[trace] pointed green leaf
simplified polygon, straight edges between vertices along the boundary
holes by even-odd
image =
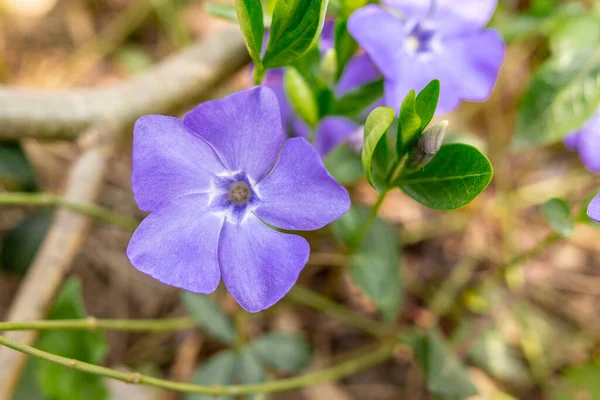
[[[38,360],[37,367],[38,382],[44,395],[50,398],[60,400],[108,400],[108,395],[107,389],[101,377],[88,374],[70,369],[60,365]],[[100,364],[108,352],[108,344],[102,332],[98,331],[43,331],[38,341],[37,347],[47,352],[93,364]],[[87,314],[83,301],[80,281],[76,278],[71,278],[65,284],[55,303],[49,313],[49,319],[79,319],[86,318]]]
[[[257,64],[261,64],[261,53],[264,34],[264,26],[262,5],[261,0],[236,0],[235,3],[236,14],[248,48],[251,57]]]
[[[382,98],[384,93],[384,84],[383,79],[378,79],[380,80],[373,81],[354,89],[344,94],[343,96],[336,100],[333,110],[331,114],[336,115],[340,115],[353,117],[358,116],[364,112],[370,106],[378,100]]]
[[[48,210],[42,210],[24,218],[14,227],[5,234],[0,245],[0,268],[6,271],[22,275],[25,274],[32,262],[51,225],[53,213]]]
[[[489,160],[476,148],[465,144],[456,143],[443,145],[433,160],[423,170],[405,170],[393,184],[401,189],[415,200],[429,208],[443,210],[449,210],[459,208],[469,203],[479,195],[489,184],[493,176],[493,169]]]
[[[340,18],[338,18],[335,23],[334,31],[335,49],[337,64],[336,81],[338,81],[342,75],[349,60],[355,55],[358,48],[358,44],[354,38],[349,33],[347,27],[347,20]]]
[[[361,159],[367,180],[376,190],[380,191],[384,190],[387,183],[385,181],[387,172],[385,162],[376,164],[377,157],[384,152],[387,153],[387,149],[381,150],[386,144],[386,132],[394,120],[395,113],[393,109],[389,107],[378,107],[368,116],[365,124],[364,135],[364,143],[361,155]]]
[[[370,298],[386,320],[394,320],[399,312],[403,297],[404,281],[400,273],[401,261],[399,240],[393,227],[381,219],[376,219],[362,241],[361,246],[351,254],[350,269],[350,275],[356,285],[360,288],[362,292]],[[368,212],[365,208],[352,207],[344,216],[334,222],[331,227],[336,238],[349,248],[353,248],[360,234],[361,229],[365,222]]]
[[[557,198],[553,198],[542,204],[541,209],[542,214],[554,230],[563,237],[570,237],[574,230],[575,226],[573,219],[571,218],[569,205],[565,200]]]
[[[440,87],[440,83],[437,79],[432,81],[416,96],[415,108],[417,113],[421,120],[421,131],[424,130],[431,121],[435,113],[439,97]]]
[[[551,46],[554,51],[553,57],[549,60],[535,73],[519,103],[516,132],[514,145],[518,148],[523,148],[558,142],[571,132],[580,129],[595,112],[600,104],[600,47],[596,45],[600,40],[600,19],[596,16],[589,16],[585,18],[578,18],[563,26],[552,38]]]
[[[264,382],[266,379],[265,369],[259,357],[256,355],[251,346],[247,346],[242,348],[239,354],[239,360],[237,368],[238,381],[242,384],[256,384]],[[262,394],[246,395],[245,398],[248,400],[264,400],[266,396]]]
[[[427,388],[434,394],[444,397],[463,399],[472,396],[477,395],[478,391],[471,381],[466,369],[449,349],[443,337],[437,329],[430,330],[427,338],[426,347],[427,354],[424,358],[426,364],[422,367],[425,373],[427,384]]]
[[[324,164],[329,173],[341,184],[344,185],[355,183],[364,177],[363,167],[361,162],[360,155],[349,149],[347,144],[342,144],[331,151],[324,159]]]
[[[218,353],[202,363],[198,370],[196,371],[192,380],[194,384],[206,386],[231,385],[236,382],[237,374],[237,369],[240,359],[236,351],[232,350],[229,350]],[[234,396],[213,396],[201,394],[187,394],[185,397],[186,400],[231,400]]]
[[[21,146],[18,142],[8,142],[6,143],[0,143],[0,186],[8,190],[31,190],[35,189],[36,183],[33,168],[28,159]]]
[[[400,109],[398,121],[398,134],[396,143],[398,156],[401,157],[409,151],[415,144],[422,130],[421,125],[421,119],[417,113],[416,98],[416,94],[414,90],[411,90],[403,101]]]
[[[264,68],[275,68],[287,65],[304,54],[319,38],[323,27],[328,0],[278,0],[275,6],[270,31],[270,37],[263,60]]]
[[[350,275],[355,283],[367,296],[371,298],[385,320],[392,321],[396,318],[402,304],[404,283],[400,273],[401,263],[399,240],[393,227],[381,219],[377,218],[363,240],[359,249],[351,256],[350,269]]]
[[[219,18],[232,22],[238,22],[237,12],[235,6],[230,4],[218,3],[206,3],[204,7],[207,12],[212,15]]]
[[[311,357],[310,344],[302,337],[297,335],[272,333],[262,336],[250,344],[251,347],[260,359],[268,365],[280,371],[288,373],[296,373],[302,371],[310,365]]]
[[[237,334],[231,320],[218,306],[215,302],[211,300],[209,296],[205,295],[201,295],[185,291],[181,296],[182,302],[194,320],[207,332],[217,338],[227,343],[232,344],[237,340]]]
[[[284,79],[284,85],[286,96],[296,114],[306,123],[311,127],[316,127],[319,117],[318,105],[316,101],[315,96],[310,87],[301,74],[293,67],[285,68]]]

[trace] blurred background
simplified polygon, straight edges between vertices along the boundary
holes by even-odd
[[[481,393],[478,399],[600,399],[600,230],[590,224],[579,224],[570,240],[556,240],[544,249],[535,247],[552,232],[538,206],[553,197],[565,197],[576,215],[589,197],[600,189],[600,178],[586,171],[576,155],[561,144],[520,152],[510,150],[518,99],[536,68],[549,56],[547,33],[566,18],[575,18],[594,1],[501,1],[492,25],[502,32],[507,42],[506,59],[492,97],[483,104],[467,103],[450,116],[450,139],[474,144],[490,157],[496,171],[491,187],[470,205],[455,212],[437,212],[425,209],[396,190],[384,202],[381,216],[394,224],[403,247],[402,271],[406,292],[398,327],[441,327],[460,360],[467,364],[469,376]],[[207,12],[207,2],[197,0],[0,0],[0,84],[53,91],[84,87],[102,87],[131,78],[187,46],[236,26]],[[143,275],[130,265],[124,253],[131,231],[97,220],[68,269],[70,292],[60,298],[71,306],[53,308],[51,318],[160,318],[186,315],[179,291]],[[201,330],[189,329],[171,333],[141,333],[109,332],[104,335],[70,333],[56,337],[42,337],[46,349],[59,348],[78,357],[100,347],[105,350],[94,362],[176,380],[192,380],[203,362],[225,346]],[[86,144],[79,141],[44,141],[28,139],[0,142],[0,192],[62,193],[66,187],[69,168],[81,155]],[[310,343],[311,353],[308,369],[324,367],[373,340],[367,334],[328,316],[285,300],[271,310],[243,319],[249,337],[272,331],[300,334]],[[34,206],[0,208],[0,319],[4,319],[53,220],[55,208]],[[400,351],[393,360],[340,381],[269,396],[275,399],[430,399],[421,374],[408,353]],[[152,388],[91,379],[88,375],[71,378],[69,370],[44,368],[42,364],[29,362],[14,399],[18,400],[137,399],[178,399],[182,396]],[[376,310],[341,271],[347,261],[329,232],[320,231],[309,234],[313,254],[299,282],[363,315],[376,318]],[[113,156],[99,194],[99,204],[135,220],[143,219],[130,193],[131,142],[126,134]],[[212,93],[215,98],[250,85],[249,72],[245,67]],[[373,204],[377,195],[367,184],[352,185],[352,197],[362,204]],[[221,287],[214,299],[226,313],[235,313],[235,303]],[[67,387],[51,397],[45,396],[39,386],[52,382]],[[489,281],[502,265],[502,278]],[[0,372],[13,367],[0,364]],[[516,256],[533,249],[525,258]]]

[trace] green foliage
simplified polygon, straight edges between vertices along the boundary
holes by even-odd
[[[492,166],[487,157],[474,147],[469,145],[456,143],[442,146],[440,150],[430,163],[421,170],[406,169],[393,183],[418,202],[430,208],[442,210],[449,210],[459,208],[469,203],[483,191],[490,184],[493,174]]]
[[[354,245],[359,238],[359,233],[366,220],[366,210],[353,207],[348,213],[332,224],[332,229],[339,239],[353,249],[350,264],[350,275],[355,283],[374,303],[380,311],[382,316],[386,320],[391,321],[395,319],[399,311],[403,299],[404,285],[403,279],[400,273],[401,261],[399,240],[393,226],[380,219],[376,219],[363,239],[359,247],[355,250]]]
[[[37,365],[37,373],[39,385],[44,395],[55,400],[103,400],[108,399],[108,392],[101,377],[72,370],[60,365],[38,360]],[[102,332],[94,331],[44,331],[40,336],[37,347],[44,351],[89,363],[96,364],[101,363],[107,352],[108,344]],[[49,319],[80,319],[88,316],[83,303],[81,285],[77,278],[71,278],[65,284],[55,303],[49,313]]]
[[[237,339],[237,334],[231,320],[218,306],[215,302],[211,300],[209,296],[196,294],[184,291],[181,296],[182,302],[192,317],[203,329],[211,335],[221,340],[226,343],[233,344]]]
[[[354,183],[364,177],[362,164],[360,156],[348,148],[347,144],[342,144],[329,153],[324,160],[324,165],[332,176],[342,185],[346,185]]]
[[[414,90],[411,90],[403,101],[399,112],[398,125],[398,131],[396,145],[398,155],[402,156],[414,146],[422,130],[422,123],[416,108],[416,94]]]
[[[16,191],[21,190],[35,190],[36,184],[33,168],[28,159],[21,146],[18,142],[7,142],[5,143],[0,143],[0,188],[2,186],[8,190],[12,190]]]
[[[600,17],[593,15],[571,20],[555,32],[551,38],[552,57],[540,67],[531,80],[519,104],[515,142],[515,147],[522,148],[552,143],[563,139],[568,133],[581,128],[597,109],[600,104],[600,48],[597,44],[600,40]]]
[[[369,115],[366,121],[364,131],[364,143],[361,156],[361,159],[367,181],[377,190],[381,192],[385,190],[387,183],[386,181],[388,168],[387,157],[387,143],[386,134],[388,129],[394,120],[394,110],[389,107],[378,107]]]
[[[570,209],[568,204],[564,199],[554,198],[545,202],[541,207],[541,213],[555,231],[563,237],[570,237],[574,231],[575,225],[573,220],[570,215]]]
[[[323,27],[328,0],[279,0],[275,5],[270,32],[270,37],[263,60],[264,68],[275,68],[284,66],[289,64],[304,54],[312,45],[318,41]]]
[[[228,350],[218,353],[202,363],[200,367],[196,372],[192,380],[195,384],[208,386],[221,385],[230,385],[235,383],[237,376],[237,368],[240,361],[238,354],[235,350]],[[186,400],[228,400],[233,399],[233,396],[212,396],[200,394],[187,394],[185,397]]]
[[[428,390],[441,399],[465,399],[471,396],[478,394],[477,390],[471,381],[466,369],[460,362],[451,350],[440,332],[436,329],[431,329],[424,337],[414,332],[407,338],[407,342],[412,348],[417,362],[423,370]]]
[[[439,98],[440,88],[440,83],[438,79],[433,80],[420,91],[416,98],[415,107],[417,113],[421,120],[421,130],[424,130],[431,121],[435,114]]]
[[[334,38],[335,42],[334,47],[335,49],[337,69],[336,74],[336,81],[338,81],[343,74],[345,68],[349,60],[355,55],[359,45],[349,33],[347,27],[347,22],[345,19],[339,18],[335,21],[334,34]]]
[[[305,369],[311,363],[311,358],[310,345],[303,337],[295,335],[271,333],[263,336],[251,343],[250,347],[263,362],[273,368],[286,373],[296,373]]]
[[[53,214],[49,211],[43,210],[25,217],[14,227],[5,234],[0,245],[0,268],[9,272],[22,275],[26,273],[34,258],[51,225]]]
[[[265,30],[264,27],[263,14],[261,0],[235,0],[235,7],[238,21],[251,57],[257,64],[261,64],[261,53],[264,34]]]
[[[285,69],[284,78],[284,86],[286,95],[295,113],[306,123],[313,128],[318,124],[319,118],[319,108],[317,102],[309,84],[295,68],[290,67]]]
[[[232,22],[238,22],[237,12],[236,11],[236,7],[232,5],[228,4],[220,3],[205,3],[204,7],[207,12],[212,15],[219,18]]]
[[[265,369],[261,361],[250,347],[243,347],[238,356],[239,360],[237,368],[239,372],[237,372],[240,383],[245,384],[257,384],[265,381],[266,377]],[[246,395],[246,400],[255,400],[264,399],[264,396],[257,394],[255,395]]]
[[[552,400],[566,400],[589,399],[596,399],[600,398],[600,381],[598,378],[600,375],[600,364],[594,363],[590,363],[575,367],[570,368],[564,372],[558,385],[552,385],[546,390],[548,394],[548,398]]]
[[[365,111],[365,109],[383,96],[384,90],[384,85],[383,78],[379,80],[373,81],[349,91],[337,99],[333,109],[332,114],[353,117],[358,116]]]

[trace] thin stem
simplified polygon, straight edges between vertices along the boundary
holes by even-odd
[[[124,331],[155,331],[172,331],[192,328],[196,326],[195,320],[186,317],[156,320],[124,320],[98,319],[91,317],[85,319],[69,320],[49,320],[22,322],[0,322],[0,331],[35,330],[101,330]]]
[[[106,208],[92,204],[79,203],[71,201],[60,196],[49,193],[2,193],[0,196],[0,206],[23,206],[30,205],[43,206],[60,207],[86,215],[104,221],[128,231],[132,231],[136,229],[139,224],[137,220],[120,214]]]
[[[287,298],[296,304],[300,304],[320,311],[377,337],[391,337],[396,335],[390,326],[385,325],[353,312],[321,295],[310,290],[300,285],[297,285],[288,293]]]
[[[252,73],[255,86],[256,85],[261,85],[264,78],[265,78],[266,72],[261,62],[255,62],[254,68]]]
[[[364,240],[371,227],[375,220],[378,214],[379,210],[389,191],[387,190],[379,195],[376,202],[370,209],[366,219],[363,224],[353,244],[353,248],[359,248]]]
[[[125,372],[95,365],[59,356],[25,345],[20,344],[0,335],[0,344],[22,353],[79,371],[114,379],[133,384],[142,384],[179,392],[196,393],[211,395],[235,395],[276,392],[291,390],[305,387],[342,378],[381,363],[391,357],[395,346],[389,344],[383,345],[375,350],[370,349],[363,355],[325,370],[305,374],[297,377],[250,385],[214,386],[203,386],[166,380],[143,375],[137,372]]]

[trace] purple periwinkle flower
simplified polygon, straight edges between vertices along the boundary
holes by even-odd
[[[594,173],[600,173],[600,108],[591,119],[587,121],[583,128],[578,131],[571,133],[565,140],[565,145],[570,149],[578,151],[580,158],[588,170]]]
[[[589,206],[588,209],[588,213],[589,217],[598,222],[600,222],[600,194],[598,194],[592,201]]]
[[[368,5],[356,11],[349,19],[348,28],[351,34],[364,49],[385,77],[385,103],[397,110],[410,89],[421,91],[432,79],[440,79],[440,95],[437,112],[446,113],[456,108],[461,100],[482,101],[488,98],[496,81],[504,56],[504,43],[497,32],[484,28],[495,10],[497,0],[383,0],[384,5],[391,7],[391,12],[378,5]]]
[[[207,294],[214,291],[222,278],[227,289],[244,309],[255,312],[268,308],[282,298],[293,286],[309,257],[309,245],[303,237],[276,231],[270,225],[287,230],[312,230],[321,228],[343,215],[350,207],[349,194],[327,173],[315,149],[303,138],[285,139],[276,97],[268,87],[260,86],[198,105],[182,119],[152,114],[139,118],[134,129],[133,168],[132,185],[136,202],[142,210],[150,212],[135,232],[129,244],[127,255],[136,268],[164,283],[194,292]]]

